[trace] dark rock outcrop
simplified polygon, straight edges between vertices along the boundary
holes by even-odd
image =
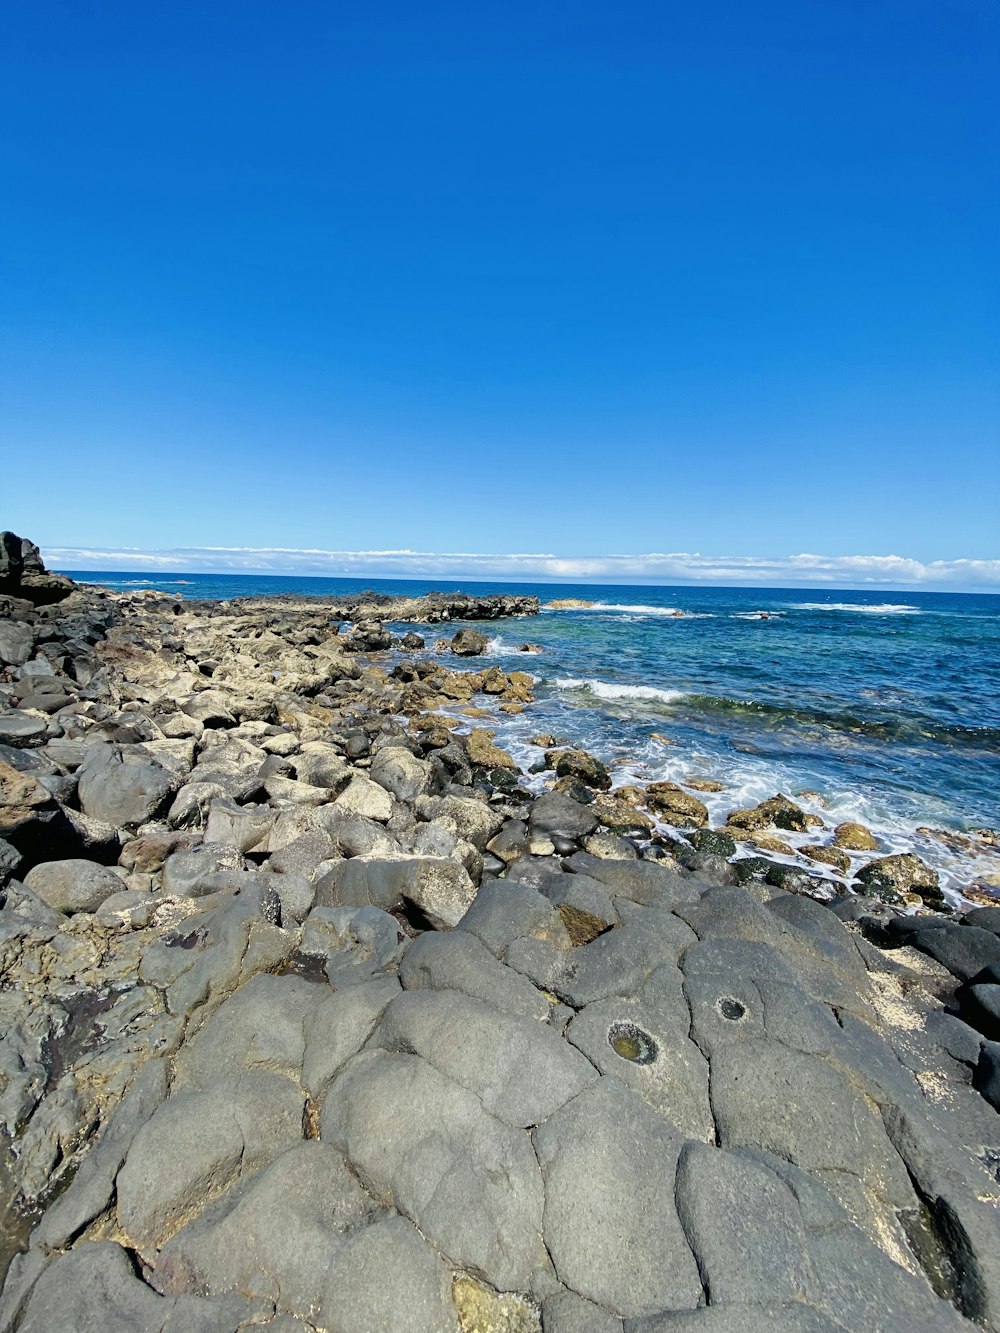
[[[38,545],[7,530],[0,532],[0,598],[5,596],[26,600],[36,606],[47,605],[61,601],[71,593],[76,585],[65,576],[49,572],[42,561]]]

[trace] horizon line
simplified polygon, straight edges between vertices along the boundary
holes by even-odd
[[[78,573],[189,574],[270,577],[426,580],[521,583],[744,587],[862,591],[1000,593],[1000,560],[959,559],[924,562],[896,555],[825,556],[805,553],[784,557],[708,556],[696,552],[563,557],[548,553],[435,553],[409,550],[334,551],[317,548],[208,546],[147,549],[132,547],[43,545],[42,554],[49,567]]]

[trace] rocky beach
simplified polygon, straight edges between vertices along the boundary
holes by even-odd
[[[228,1333],[255,1328],[342,1333],[928,1333],[1000,1327],[1000,900],[944,893],[936,870],[913,852],[889,852],[862,821],[825,821],[816,804],[786,791],[720,813],[712,780],[620,782],[603,760],[559,734],[532,733],[529,765],[502,745],[504,724],[533,719],[536,597],[509,594],[198,599],[87,586],[48,572],[30,541],[0,534],[0,1060],[2,1333]],[[524,670],[485,655],[498,620]]]

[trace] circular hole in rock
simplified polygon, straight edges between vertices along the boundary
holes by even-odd
[[[631,1022],[621,1021],[612,1024],[608,1032],[608,1042],[618,1056],[632,1063],[643,1065],[652,1063],[658,1056],[658,1046],[652,1036]]]
[[[731,997],[722,997],[717,1004],[718,1011],[724,1019],[735,1022],[741,1021],[746,1015],[746,1008],[741,1002]]]

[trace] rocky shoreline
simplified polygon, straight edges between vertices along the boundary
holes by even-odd
[[[873,857],[862,825],[838,826],[813,858],[851,876],[853,890],[831,898],[830,881],[767,858],[784,832],[807,832],[811,816],[780,794],[712,829],[692,783],[619,788],[593,756],[540,735],[541,796],[484,725],[493,709],[530,709],[532,676],[477,664],[486,640],[472,623],[538,611],[533,598],[251,599],[211,604],[79,587],[44,570],[34,546],[0,534],[0,1116],[3,1132],[0,1332],[293,1329],[356,1333],[844,1333],[1000,1326],[1000,906],[948,913],[933,874],[915,857]],[[432,653],[414,632],[394,637],[386,623],[463,624]]]

